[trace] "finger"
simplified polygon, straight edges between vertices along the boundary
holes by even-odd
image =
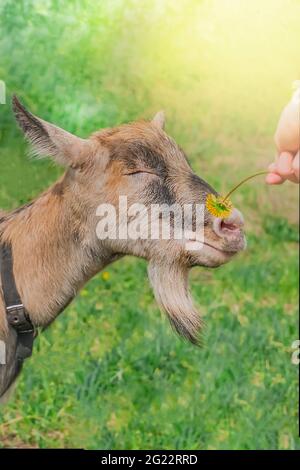
[[[284,178],[288,178],[290,176],[294,174],[292,166],[293,160],[293,156],[291,153],[287,152],[282,152],[279,156],[277,164],[277,167],[276,172],[281,176]]]
[[[271,163],[268,168],[269,172],[269,173],[266,177],[266,183],[269,184],[282,184],[285,180],[286,178],[278,174],[277,163],[279,158],[279,154],[276,158],[276,161]]]
[[[277,164],[274,162],[273,162],[268,166],[268,170],[270,173],[278,171],[277,170]]]
[[[299,184],[299,158],[300,152],[298,152],[294,158],[292,165],[293,171],[296,179]]]
[[[282,184],[282,183],[286,180],[279,175],[280,174],[274,173],[268,173],[265,180],[267,184],[274,185]]]

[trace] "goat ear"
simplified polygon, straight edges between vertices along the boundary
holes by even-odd
[[[17,121],[24,134],[32,145],[33,149],[33,154],[39,157],[51,156],[59,164],[75,168],[82,165],[88,153],[91,144],[86,140],[79,138],[68,132],[35,116],[27,110],[20,102],[16,96],[13,96],[12,104],[14,113]]]
[[[164,129],[165,125],[165,115],[164,111],[160,111],[156,113],[152,120],[152,123],[159,127],[159,128]]]

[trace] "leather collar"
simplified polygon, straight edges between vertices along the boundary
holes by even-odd
[[[33,347],[33,343],[35,335],[35,329],[30,319],[29,315],[24,306],[16,286],[13,270],[13,258],[12,249],[10,244],[0,244],[0,271],[4,303],[7,317],[8,324],[16,331],[17,337],[16,358],[19,362],[23,362],[26,358],[31,356]]]

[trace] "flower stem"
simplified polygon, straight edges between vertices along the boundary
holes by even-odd
[[[223,202],[225,202],[234,191],[238,188],[244,183],[250,179],[254,178],[255,177],[261,175],[270,173],[267,171],[262,171],[257,173],[256,173],[248,177],[243,180],[238,184],[223,198]]]

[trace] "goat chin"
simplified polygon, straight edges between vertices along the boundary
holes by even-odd
[[[166,264],[162,262],[150,261],[148,269],[148,273],[151,285],[152,285],[157,302],[167,314],[171,324],[177,333],[194,344],[200,345],[201,341],[200,333],[202,329],[203,323],[199,313],[195,307],[188,287],[188,277],[189,269],[177,263]]]

